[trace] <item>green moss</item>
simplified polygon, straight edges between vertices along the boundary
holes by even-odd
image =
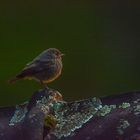
[[[55,112],[55,116],[57,120],[57,124],[55,130],[54,129],[53,134],[58,138],[65,137],[73,134],[75,131],[76,130],[80,128],[94,116],[102,106],[101,101],[97,98],[92,98],[94,99],[90,99],[83,101],[78,101],[70,103],[65,103],[61,106],[60,104],[55,104],[59,106],[57,106]]]
[[[55,127],[57,123],[57,122],[56,118],[52,115],[47,115],[44,120],[44,126],[47,127],[51,128],[55,128]]]
[[[134,107],[134,114],[136,115],[140,115],[140,105],[138,105]]]
[[[17,123],[21,122],[25,117],[27,112],[28,112],[26,103],[25,105],[17,105],[14,113],[11,119],[10,118],[9,126],[13,126]]]
[[[127,108],[131,106],[131,104],[129,103],[123,102],[125,103],[122,103],[119,107],[119,108],[123,108],[123,109]]]
[[[117,131],[119,135],[123,135],[125,130],[126,129],[130,126],[130,122],[129,124],[128,120],[121,119],[119,123],[119,126],[117,127]]]

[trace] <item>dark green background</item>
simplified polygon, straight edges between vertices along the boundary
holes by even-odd
[[[54,1],[35,1],[31,0],[25,1],[5,1],[0,1],[0,105],[2,106],[20,103],[26,100],[31,96],[33,92],[40,88],[40,85],[34,81],[20,81],[13,85],[8,85],[7,80],[13,76],[21,70],[25,64],[29,62],[41,52],[46,49],[52,47],[56,47],[66,54],[63,60],[64,67],[62,76],[57,80],[49,85],[49,87],[59,90],[63,95],[65,100],[73,100],[97,96],[103,96],[111,94],[117,94],[124,92],[140,89],[140,42],[139,38],[140,28],[140,12],[138,3],[134,1],[130,2],[124,1],[82,1],[60,1],[62,0]]]

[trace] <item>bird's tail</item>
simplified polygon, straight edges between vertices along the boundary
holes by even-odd
[[[16,82],[16,81],[20,79],[17,77],[15,77],[13,78],[9,80],[8,79],[8,83],[12,84]]]

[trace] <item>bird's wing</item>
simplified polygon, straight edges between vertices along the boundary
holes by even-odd
[[[26,67],[16,76],[22,78],[28,76],[34,76],[36,74],[41,72],[45,70],[53,65],[53,62],[51,61],[42,62],[38,61],[39,62],[32,62],[27,64]]]
[[[34,63],[41,62],[46,62],[47,60],[48,58],[49,60],[49,56],[46,55],[46,50],[44,51],[36,57],[30,62],[25,65],[28,66]]]

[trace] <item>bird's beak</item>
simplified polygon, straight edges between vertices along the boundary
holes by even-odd
[[[66,54],[61,54],[61,56],[64,56]]]

